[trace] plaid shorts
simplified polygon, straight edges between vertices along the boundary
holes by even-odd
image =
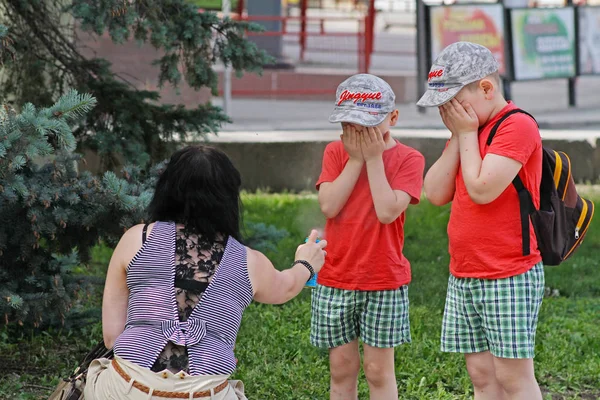
[[[394,290],[368,291],[346,290],[317,285],[312,294],[312,309],[310,341],[315,346],[323,348],[334,348],[351,342],[359,337],[367,345],[380,348],[391,348],[410,341],[408,286],[406,285]]]
[[[516,359],[533,358],[538,314],[544,294],[544,268],[541,262],[528,271],[522,274],[504,279],[490,280],[471,278],[457,278],[451,275],[449,280],[441,334],[441,350],[445,352],[472,353],[490,351],[495,357]]]

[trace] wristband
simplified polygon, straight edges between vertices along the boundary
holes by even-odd
[[[292,267],[296,265],[297,264],[301,264],[305,266],[311,274],[309,279],[308,280],[308,281],[312,279],[315,275],[315,272],[311,264],[304,260],[297,260],[293,262]]]

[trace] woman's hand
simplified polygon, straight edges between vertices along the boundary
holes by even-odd
[[[308,270],[304,265],[296,264],[292,267],[282,271],[276,270],[270,261],[262,253],[248,248],[247,259],[250,280],[254,291],[254,299],[259,302],[270,304],[282,304],[290,300],[296,296],[301,292],[309,278]],[[324,263],[326,254],[324,249],[327,244],[324,240],[316,243],[318,232],[314,229],[310,235],[305,244],[299,246],[295,255],[295,260],[303,260],[310,263],[316,273],[320,271]]]
[[[295,256],[295,260],[303,260],[309,262],[317,274],[320,271],[325,261],[326,252],[324,249],[327,245],[327,240],[321,240],[317,243],[316,241],[318,236],[317,230],[312,230],[306,243],[302,245],[298,246]]]

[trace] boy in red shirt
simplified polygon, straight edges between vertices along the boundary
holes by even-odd
[[[544,272],[533,226],[529,226],[530,246],[529,252],[523,250],[519,201],[517,192],[511,183],[518,174],[532,196],[533,202],[538,209],[542,169],[542,146],[538,127],[533,119],[522,113],[512,114],[501,124],[491,144],[486,144],[490,131],[504,115],[517,107],[504,99],[500,89],[497,62],[488,48],[467,42],[458,42],[444,49],[431,68],[428,90],[417,105],[438,107],[443,121],[452,134],[444,152],[427,173],[424,184],[427,197],[434,205],[442,205],[452,201],[450,220],[448,225],[450,264],[450,275],[443,321],[441,351],[464,353],[477,400],[494,399],[542,400],[542,396],[534,374],[533,355],[538,314],[544,293]]]
[[[411,279],[410,264],[403,254],[405,211],[408,205],[418,203],[421,195],[424,166],[424,158],[419,152],[391,138],[389,129],[396,124],[398,117],[393,90],[385,81],[373,75],[359,74],[349,78],[338,87],[336,105],[329,122],[342,122],[341,141],[332,142],[325,148],[322,171],[317,184],[321,209],[327,218],[325,233],[328,240],[328,255],[324,266],[318,276],[318,283],[312,298],[311,343],[319,347],[330,349],[331,399],[357,399],[357,383],[360,366],[358,338],[364,342],[364,370],[369,385],[371,399],[384,400],[399,399],[395,376],[394,347],[410,341],[407,286]]]

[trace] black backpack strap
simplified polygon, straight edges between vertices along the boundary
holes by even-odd
[[[502,116],[492,129],[488,137],[486,144],[488,146],[491,144],[494,137],[497,132],[498,129],[502,123],[503,122],[509,117],[514,114],[519,113],[525,114],[532,118],[536,123],[537,125],[537,122],[533,116],[527,112],[523,110],[519,109],[513,109]]]
[[[145,224],[143,228],[142,235],[142,243],[144,244],[146,242],[147,238],[147,231],[149,224]]]
[[[521,226],[522,244],[523,255],[526,256],[530,254],[530,243],[529,224],[530,220],[529,215],[536,209],[529,192],[524,185],[518,173],[512,182],[512,183],[516,190],[519,198]]]
[[[513,180],[512,183],[516,190],[519,198],[520,215],[521,223],[522,247],[522,252],[524,256],[530,255],[530,240],[529,227],[530,221],[529,214],[535,210],[531,195],[523,183],[518,173]],[[502,116],[492,129],[487,140],[486,145],[490,145],[501,124],[510,116],[517,113],[522,113],[527,115],[537,122],[532,115],[520,109],[514,109]]]

